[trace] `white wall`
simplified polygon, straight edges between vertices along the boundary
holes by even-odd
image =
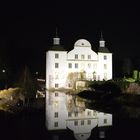
[[[67,68],[67,52],[65,51],[48,51],[46,54],[46,87],[47,89],[52,88],[56,87],[55,86],[55,83],[58,83],[59,84],[59,88],[64,87],[65,87],[66,78]],[[55,68],[55,63],[59,63],[59,67],[57,68]],[[55,56],[56,53],[59,54],[59,58],[56,59]],[[58,75],[58,78],[56,78],[56,75]]]

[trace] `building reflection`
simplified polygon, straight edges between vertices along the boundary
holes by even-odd
[[[46,95],[46,126],[48,130],[64,130],[69,129],[74,132],[74,137],[78,140],[86,140],[90,137],[92,129],[93,129],[96,127],[101,127],[111,126],[112,124],[112,114],[104,113],[105,112],[100,112],[86,108],[85,104],[86,103],[75,96],[61,92],[56,91],[54,92],[47,92]],[[99,135],[102,138],[106,137],[103,135],[105,135],[103,131],[101,131]],[[59,139],[59,137],[56,138]]]

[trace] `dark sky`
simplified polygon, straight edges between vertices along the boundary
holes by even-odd
[[[139,54],[140,28],[140,11],[139,4],[135,2],[123,1],[116,0],[111,2],[106,0],[102,1],[94,2],[70,0],[72,1],[67,1],[63,2],[57,1],[52,2],[44,1],[46,2],[26,1],[23,2],[19,1],[7,1],[0,4],[0,62],[2,67],[14,69],[19,69],[25,64],[29,65],[32,71],[40,71],[44,73],[45,69],[45,53],[46,51],[52,43],[52,39],[55,34],[55,28],[58,27],[58,33],[61,39],[61,42],[67,50],[73,49],[73,45],[78,38],[84,38],[90,41],[93,47],[93,51],[98,49],[98,42],[100,38],[100,31],[102,31],[106,41],[106,45],[113,54],[115,59],[118,58],[129,57],[138,58]]]

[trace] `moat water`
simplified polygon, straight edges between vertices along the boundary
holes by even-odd
[[[124,139],[131,140],[140,139],[139,131],[140,129],[140,116],[139,118],[140,108],[138,107],[132,107],[128,106],[126,107],[122,107],[120,112],[116,112],[115,114],[104,112],[94,109],[93,104],[89,109],[89,101],[80,98],[74,95],[69,94],[61,92],[54,92],[48,93],[47,91],[46,95],[46,99],[43,99],[45,103],[45,107],[41,109],[25,110],[15,115],[12,115],[8,113],[0,112],[0,125],[1,123],[0,132],[0,136],[6,140],[33,140],[75,140],[79,139],[84,140],[96,140],[100,139],[113,140]]]
[[[52,134],[52,139],[55,140],[62,139],[66,135],[70,135],[71,133],[71,139],[82,140],[93,139],[94,136],[94,139],[104,139],[108,138],[109,131],[111,131],[112,123],[112,114],[107,113],[103,112],[100,112],[97,110],[90,109],[86,107],[86,101],[80,98],[75,95],[73,95],[62,92],[54,91],[56,92],[47,92],[46,95],[46,124],[47,130],[51,132]]]

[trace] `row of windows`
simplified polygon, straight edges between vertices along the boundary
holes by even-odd
[[[58,59],[59,58],[59,54],[57,53],[55,53],[55,58]],[[83,53],[81,56],[82,61],[83,60],[85,59],[85,55]],[[79,55],[77,54],[75,54],[75,59],[79,59]],[[90,60],[91,59],[91,55],[87,55],[87,59]],[[103,56],[105,61],[106,59],[107,61],[107,56],[106,55]]]
[[[68,68],[72,68],[73,64],[72,63],[68,63]],[[83,69],[85,68],[85,64],[83,62],[81,65],[82,70]],[[90,64],[89,62],[87,65],[88,68],[91,68],[92,66],[91,62]],[[78,63],[75,63],[74,66],[76,68],[80,67],[79,66]],[[97,68],[97,64],[93,64],[93,69],[96,69]]]
[[[79,125],[78,124],[78,120],[75,120],[74,123],[75,126]],[[91,120],[87,120],[87,124],[90,125],[91,125]],[[84,125],[85,123],[85,121],[83,120],[81,120],[81,125]]]
[[[83,53],[81,56],[82,61],[83,60],[85,59],[85,55]],[[107,60],[107,55],[105,55],[103,56],[104,60]],[[87,57],[89,61],[91,59],[91,55],[89,55]],[[75,54],[75,59],[78,59],[78,54]]]
[[[54,122],[54,127],[58,127],[58,122]],[[78,120],[76,120],[75,122],[74,120],[74,125],[77,126],[78,124]],[[90,125],[91,125],[91,120],[87,120],[87,124]],[[85,121],[83,120],[81,120],[81,125],[84,125],[85,123]]]
[[[82,61],[83,60],[85,59],[85,55],[83,53],[81,56]],[[79,59],[79,55],[77,54],[75,54],[75,59]],[[91,55],[87,55],[87,59],[90,60],[91,59]]]
[[[90,73],[86,76],[84,73],[84,77],[88,79],[92,79],[93,78],[95,80],[100,80],[100,76],[99,75],[97,76],[96,74],[92,74]],[[107,73],[104,73],[104,80],[107,80]],[[56,74],[55,77],[56,80],[60,79],[58,74]],[[55,83],[55,88],[58,88],[59,86],[59,84],[57,83]],[[79,72],[77,76],[76,74],[77,78],[79,78],[80,80],[81,76],[80,78],[80,74]],[[71,87],[71,85],[68,86]]]
[[[55,112],[54,115],[55,118],[58,118],[58,112]],[[70,112],[68,112],[68,117],[72,117],[72,113]],[[88,111],[87,114],[89,116],[91,116],[91,111]],[[78,117],[78,112],[75,112],[75,117]],[[95,115],[95,112],[92,114]]]
[[[58,59],[59,58],[59,54],[57,53],[55,53],[55,58]],[[81,56],[82,61],[83,60],[85,59],[85,55],[83,53]],[[91,59],[91,55],[89,55],[86,57],[90,60]],[[78,54],[75,54],[75,59],[78,59]]]
[[[85,124],[85,120],[81,120],[81,122],[79,122],[82,126],[83,125]],[[87,125],[91,125],[91,120],[86,120],[87,122],[86,121]],[[78,120],[75,120],[74,123],[75,126],[79,126],[78,125]],[[54,127],[58,127],[58,122],[54,122]],[[107,119],[104,119],[103,123],[104,121],[104,124],[107,124]]]
[[[59,68],[59,63],[55,63],[55,68]],[[68,63],[68,68],[72,68],[72,63]],[[75,63],[74,66],[76,68],[80,67],[79,66],[78,63]],[[88,68],[91,68],[92,64],[91,66],[91,63],[88,63]],[[93,68],[96,68],[98,66],[95,64],[94,63]],[[84,68],[85,66],[85,64],[81,64],[81,67]]]
[[[87,113],[88,116],[91,116],[92,114],[91,110],[90,112],[89,110]],[[72,117],[72,113],[70,112],[68,112],[68,117]],[[78,112],[75,112],[74,116],[75,114],[75,117],[78,117]],[[97,115],[96,114],[95,110],[93,113],[93,116]]]
[[[68,68],[72,68],[73,64],[72,66],[72,63],[68,63]],[[78,62],[77,64],[76,62],[74,65],[75,68],[78,68],[79,66]],[[55,63],[55,68],[59,68],[59,63]],[[88,68],[91,68],[92,64],[91,66],[91,63],[88,63],[87,67],[88,65]],[[93,64],[93,68],[96,69],[97,67],[97,65],[95,64]],[[85,64],[82,63],[81,66],[83,69],[85,66]],[[107,69],[107,64],[104,64],[104,69]]]

